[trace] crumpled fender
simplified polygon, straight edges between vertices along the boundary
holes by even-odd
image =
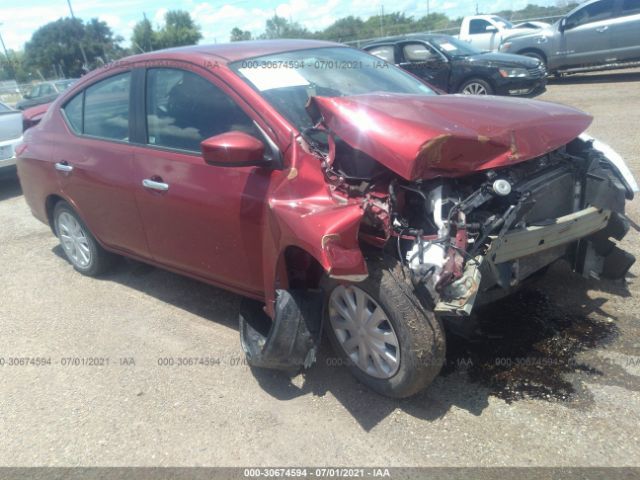
[[[456,177],[483,170],[505,166],[525,161],[547,153],[569,142],[586,129],[592,121],[592,117],[574,108],[556,104],[531,100],[489,96],[443,95],[430,96],[386,93],[374,93],[344,97],[312,97],[306,109],[315,121],[322,121],[326,127],[351,146],[362,151],[407,180],[427,179],[441,176]]]
[[[305,151],[295,140],[292,145],[290,168],[282,173],[282,178],[269,193],[263,254],[263,269],[267,313],[273,317],[273,306],[275,299],[276,281],[283,272],[278,271],[282,256],[287,247],[294,246],[301,248],[317,260],[327,274],[334,278],[356,281],[363,280],[368,274],[366,264],[358,243],[359,226],[364,213],[360,202],[354,201],[341,203],[333,197],[327,184],[320,166],[320,160]]]

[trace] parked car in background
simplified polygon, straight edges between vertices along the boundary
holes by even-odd
[[[516,25],[501,17],[494,15],[477,15],[463,17],[458,38],[463,41],[472,45],[477,49],[481,51],[496,51],[502,42],[514,35],[532,32],[549,25],[543,22],[527,22]]]
[[[3,103],[0,103],[0,172],[5,172],[10,167],[15,166],[16,160],[15,147],[22,142],[23,136],[23,131],[22,112],[15,110]]]
[[[402,398],[416,393],[432,381],[445,362],[444,320],[466,325],[476,302],[503,295],[551,263],[561,259],[586,278],[622,278],[635,260],[609,238],[622,239],[629,227],[623,209],[638,187],[623,159],[608,147],[582,134],[593,118],[571,107],[525,99],[438,94],[417,78],[362,51],[336,43],[307,40],[276,40],[186,47],[137,55],[90,73],[55,101],[38,126],[27,130],[18,152],[18,173],[26,201],[35,216],[52,227],[70,264],[84,275],[98,275],[110,268],[115,254],[130,256],[244,295],[239,322],[241,345],[251,366],[290,370],[310,366],[315,360],[322,332],[327,332],[341,360],[359,380],[381,394]]]
[[[23,100],[16,103],[16,108],[21,110],[38,105],[52,102],[62,92],[71,86],[77,79],[64,79],[66,80],[49,81],[40,83],[34,86],[23,96]]]
[[[377,40],[362,47],[366,51],[400,67],[423,79],[432,85],[448,93],[460,93],[482,95],[535,96],[545,91],[546,81],[546,72],[541,62],[524,56],[499,53],[483,53],[471,46],[451,36],[438,34],[415,34]]]
[[[592,0],[582,4],[547,28],[526,34],[511,37],[504,40],[499,51],[527,55],[538,59],[545,63],[550,73],[573,73],[585,71],[601,70],[640,65],[640,0]]]

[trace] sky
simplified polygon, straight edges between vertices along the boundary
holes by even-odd
[[[427,1],[407,0],[382,1],[376,0],[234,0],[226,1],[176,0],[70,0],[75,16],[86,20],[97,17],[108,24],[114,32],[126,39],[121,46],[129,46],[133,26],[146,15],[154,25],[162,23],[165,11],[172,9],[187,10],[200,26],[203,36],[200,44],[228,42],[231,28],[236,26],[257,36],[265,30],[265,20],[276,14],[300,23],[312,31],[323,29],[339,18],[352,15],[365,19],[379,13],[382,7],[385,13],[400,11],[410,16],[419,17],[427,14]],[[37,28],[47,23],[69,15],[67,0],[0,0],[0,33],[7,49],[21,50]],[[429,0],[430,11],[444,13],[453,18],[475,13],[476,0]],[[530,3],[545,5],[555,4],[555,0],[477,0],[479,11],[488,13],[505,9],[519,9]]]

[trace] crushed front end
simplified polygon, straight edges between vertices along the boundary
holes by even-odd
[[[468,316],[479,299],[494,298],[510,291],[528,277],[561,258],[568,261],[574,270],[585,277],[618,279],[623,277],[635,261],[634,257],[615,245],[628,231],[629,223],[624,214],[625,201],[633,198],[637,185],[625,164],[605,145],[582,135],[565,145],[538,157],[511,165],[478,171],[454,178],[436,178],[410,181],[399,177],[376,164],[371,158],[346,146],[339,139],[332,149],[336,160],[327,167],[327,177],[336,195],[361,198],[365,212],[359,237],[365,251],[375,247],[399,259],[418,293],[442,316]]]
[[[624,216],[625,200],[632,199],[637,186],[628,172],[622,171],[602,151],[595,148],[592,141],[583,137],[543,156],[509,167],[488,170],[457,179],[441,179],[405,184],[397,181],[391,190],[396,197],[390,202],[394,205],[403,204],[405,209],[394,208],[389,215],[393,220],[393,231],[397,238],[399,255],[411,273],[414,284],[424,287],[434,302],[435,311],[448,315],[469,315],[477,298],[497,289],[506,292],[519,285],[523,280],[559,259],[568,260],[575,271],[586,277],[618,279],[623,277],[635,261],[634,257],[617,246],[615,241],[622,239],[629,229],[629,223]]]

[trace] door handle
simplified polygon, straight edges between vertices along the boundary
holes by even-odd
[[[600,33],[605,32],[609,27],[605,25],[606,26],[597,27],[595,30]]]
[[[142,182],[143,187],[150,189],[152,189],[158,191],[166,192],[169,188],[169,184],[163,182],[150,179],[144,179]]]
[[[55,165],[55,169],[59,171],[69,173],[73,171],[74,167],[70,165],[65,161],[60,161],[62,162],[57,162]]]

